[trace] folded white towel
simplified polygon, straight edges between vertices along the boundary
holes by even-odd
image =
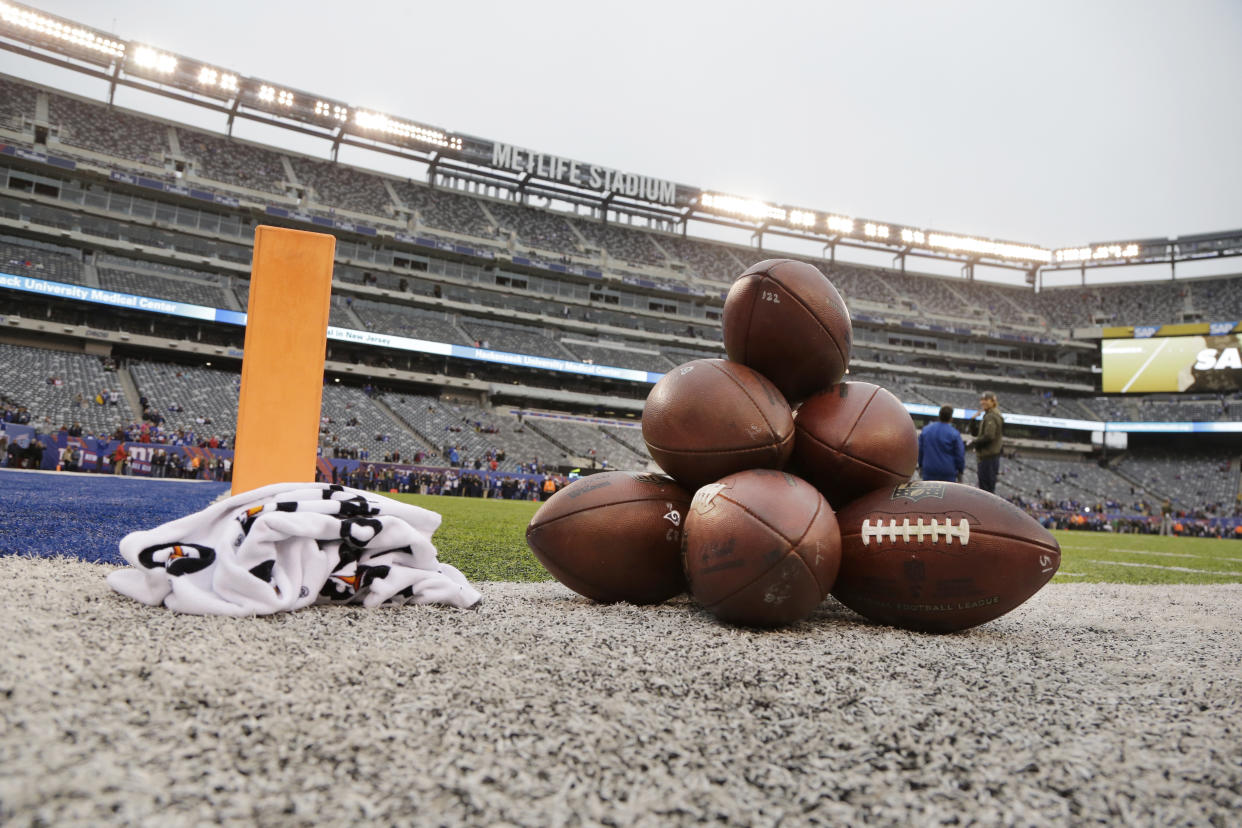
[[[150,530],[131,532],[120,541],[120,553],[133,567],[111,572],[106,579],[115,591],[149,605],[161,605],[182,613],[245,616],[295,610],[317,603],[360,603],[367,607],[413,603],[440,603],[462,608],[476,607],[482,597],[455,567],[439,562],[430,538],[442,521],[439,514],[379,495],[337,485],[309,483],[279,483],[230,497],[201,511]]]

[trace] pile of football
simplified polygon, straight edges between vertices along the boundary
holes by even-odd
[[[1060,548],[1053,536],[1023,511],[988,492],[955,483],[911,482],[918,456],[915,423],[894,394],[874,384],[845,380],[852,347],[852,326],[846,305],[830,280],[811,264],[781,258],[756,263],[733,284],[724,305],[723,336],[727,359],[697,359],[672,369],[652,388],[643,410],[642,431],[650,455],[667,475],[608,471],[578,479],[551,497],[529,522],[527,540],[537,558],[557,579],[581,595],[600,602],[657,603],[687,591],[719,620],[744,626],[779,627],[807,618],[830,593],[845,606],[876,622],[920,631],[951,632],[988,622],[1021,604],[1048,582],[1060,564]]]

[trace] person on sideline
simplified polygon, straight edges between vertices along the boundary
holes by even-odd
[[[978,482],[979,488],[995,494],[1003,442],[1003,423],[995,393],[990,391],[980,393],[979,403],[980,408],[971,422],[978,427],[977,435],[971,445],[977,456]],[[981,423],[975,424],[973,420],[982,417]]]
[[[937,421],[926,425],[920,432],[918,442],[918,466],[922,480],[928,481],[944,481],[953,482],[959,480],[964,470],[965,462],[965,446],[959,431],[951,425],[953,406],[945,405],[940,408]]]

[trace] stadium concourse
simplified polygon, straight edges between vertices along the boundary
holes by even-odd
[[[4,462],[56,469],[72,444],[82,471],[112,471],[118,445],[126,445],[122,473],[225,478],[230,466],[253,230],[262,223],[329,231],[338,236],[318,468],[323,476],[411,490],[451,490],[469,476],[471,489],[494,496],[532,497],[544,476],[577,469],[650,467],[637,422],[645,394],[656,377],[689,359],[723,356],[719,313],[730,282],[757,259],[781,256],[779,235],[763,249],[684,235],[667,220],[586,204],[559,204],[446,173],[424,183],[201,130],[9,77],[0,77],[0,286],[0,394],[9,445],[24,445]],[[800,255],[825,271],[845,296],[855,320],[855,349],[850,378],[884,385],[915,409],[919,425],[943,403],[969,413],[981,389],[996,390],[1009,422],[999,492],[1054,526],[1156,532],[1167,500],[1182,534],[1236,535],[1241,449],[1224,437],[1133,435],[1124,450],[1091,443],[1091,430],[1107,421],[1233,421],[1242,409],[1237,392],[1126,396],[1100,393],[1098,333],[1102,325],[1242,317],[1242,278],[1217,278],[1042,289],[868,267]]]

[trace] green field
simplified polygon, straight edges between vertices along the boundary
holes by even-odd
[[[1142,584],[1209,584],[1242,582],[1242,541],[1147,535],[1060,531],[1054,533],[1062,547],[1062,564],[1053,582],[1076,582]]]
[[[1054,583],[1190,584],[1242,583],[1242,541],[1086,532],[1054,532],[1062,546],[1063,561]],[[524,530],[539,503],[423,495],[389,495],[442,514],[443,524],[433,539],[443,561],[459,568],[469,579],[480,581],[539,581],[550,577],[525,545]]]
[[[546,580],[552,578],[533,555],[525,542],[525,529],[540,504],[536,502],[483,499],[433,495],[390,494],[386,496],[442,514],[443,522],[433,538],[441,561],[457,567],[469,580],[524,582]]]

